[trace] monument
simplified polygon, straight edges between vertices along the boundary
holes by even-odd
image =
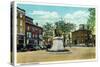
[[[62,35],[61,30],[60,31],[57,27],[55,30],[54,28],[54,32],[53,43],[52,47],[49,49],[48,50],[48,51],[55,52],[62,52],[66,51],[63,44],[63,39]]]

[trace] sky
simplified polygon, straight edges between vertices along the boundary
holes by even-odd
[[[17,4],[17,8],[18,7],[25,10],[27,16],[28,16],[34,19],[33,21],[34,25],[36,23],[40,24],[38,25],[41,26],[47,23],[48,22],[53,24],[54,23],[58,21],[62,18],[66,21],[64,22],[67,23],[69,22],[77,25],[78,26],[80,24],[86,24],[89,16],[89,12],[87,7],[78,7],[64,6],[59,6],[45,5],[40,5],[26,4]]]

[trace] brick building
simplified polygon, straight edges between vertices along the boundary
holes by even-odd
[[[88,30],[78,30],[73,32],[72,33],[72,43],[76,44],[85,43],[86,39],[88,39],[90,34],[92,33]]]
[[[34,48],[39,49],[40,47],[40,46],[42,39],[42,35],[43,29],[39,26],[37,25],[39,24],[33,24],[33,19],[27,16],[26,17],[26,22],[25,20],[26,24],[25,23],[26,27],[25,32],[26,30],[25,34],[26,33],[25,37],[26,35],[26,45],[28,46],[32,46]]]
[[[17,50],[23,50],[27,48],[28,47],[32,49],[33,48],[37,48],[35,49],[40,48],[42,40],[42,34],[43,30],[42,27],[38,26],[38,23],[34,24],[33,23],[33,19],[25,15],[25,10],[21,9],[22,8],[17,7]]]

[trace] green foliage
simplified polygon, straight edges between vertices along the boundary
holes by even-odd
[[[66,21],[63,20],[59,21],[55,23],[56,27],[62,31],[63,33],[67,33],[70,32],[75,29],[76,25],[75,27],[75,24],[70,23],[66,23],[64,22]]]
[[[44,39],[47,39],[51,36],[53,36],[53,25],[47,22],[44,26],[43,24],[44,36],[43,35]]]
[[[75,29],[76,27],[76,25],[71,23],[66,23],[64,22],[66,21],[62,20],[55,23],[57,29],[61,31],[63,34],[62,34],[64,39],[63,40],[63,45],[65,48],[65,45],[66,35],[70,35],[68,33]]]
[[[43,35],[44,39],[48,39],[48,38],[53,36],[53,33],[55,26],[58,32],[59,31],[60,34],[63,34],[65,40],[66,33],[68,33],[75,29],[76,25],[75,27],[75,24],[69,23],[65,23],[65,21],[63,20],[59,20],[61,21],[56,22],[54,26],[50,23],[46,23],[44,26],[43,24],[44,36]]]
[[[90,12],[87,24],[88,25],[88,29],[92,31],[93,34],[95,31],[95,21],[96,23],[95,18],[95,8],[89,8],[88,11]]]

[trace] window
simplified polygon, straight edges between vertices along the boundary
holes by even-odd
[[[20,26],[24,25],[23,24],[23,20],[20,20]]]
[[[28,31],[27,33],[27,39],[28,37]]]
[[[28,25],[27,30],[29,30],[29,26]]]
[[[23,16],[20,12],[20,18],[24,17]]]
[[[34,31],[34,28],[31,29]]]
[[[39,35],[39,38],[42,39],[42,35]]]
[[[33,36],[34,38],[34,33]]]
[[[39,36],[36,34],[33,36],[36,38]]]
[[[38,41],[36,40],[35,39],[34,44],[38,44]]]
[[[31,32],[27,32],[27,38],[31,38]]]
[[[31,32],[29,32],[29,38],[31,38]]]
[[[20,33],[22,33],[22,28],[20,28]]]

